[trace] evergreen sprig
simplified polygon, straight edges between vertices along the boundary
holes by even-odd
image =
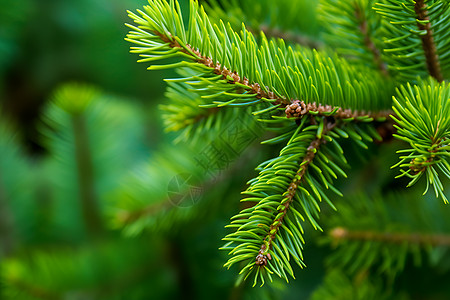
[[[341,167],[347,164],[337,139],[350,137],[353,143],[367,148],[366,143],[382,139],[373,125],[377,122],[385,122],[392,104],[393,84],[382,75],[385,65],[378,50],[380,43],[375,37],[372,41],[372,28],[381,19],[371,11],[370,2],[354,1],[348,8],[355,16],[346,15],[351,24],[343,25],[360,31],[355,39],[362,58],[370,57],[377,69],[348,63],[344,58],[296,46],[287,46],[283,40],[267,39],[263,33],[258,41],[243,25],[239,33],[231,25],[211,19],[197,1],[190,0],[189,22],[185,24],[178,1],[150,0],[144,11],[129,14],[136,25],[127,25],[131,30],[126,40],[135,44],[130,50],[143,58],[139,62],[163,61],[161,65],[150,65],[149,70],[172,68],[190,70],[181,72],[181,78],[169,80],[168,95],[172,102],[163,106],[166,113],[168,130],[184,129],[186,138],[189,132],[201,132],[214,125],[220,127],[220,117],[247,114],[239,107],[245,107],[277,135],[265,143],[285,143],[279,155],[259,166],[260,175],[249,181],[250,186],[244,193],[247,197],[242,200],[250,205],[233,218],[230,227],[234,230],[224,238],[228,243],[223,247],[231,256],[225,266],[229,267],[237,263],[243,264],[241,272],[243,279],[253,275],[254,284],[271,280],[274,274],[287,280],[289,275],[294,276],[291,259],[302,267],[303,221],[307,220],[317,229],[321,228],[318,222],[321,200],[333,205],[325,190],[329,189],[340,195],[332,183],[339,175],[346,176]]]
[[[361,71],[350,65],[344,60],[314,51],[295,49],[286,46],[282,40],[276,41],[263,38],[259,47],[253,35],[244,28],[240,34],[224,23],[212,24],[205,12],[195,1],[191,1],[191,8],[188,29],[186,30],[176,1],[167,2],[158,0],[150,1],[151,5],[145,7],[145,12],[139,11],[140,16],[130,12],[130,16],[138,26],[128,25],[132,30],[126,39],[138,45],[132,48],[132,52],[139,53],[142,58],[141,62],[155,61],[175,57],[181,60],[175,64],[152,65],[148,69],[155,69],[179,67],[190,67],[205,74],[194,78],[203,82],[203,90],[207,85],[210,95],[216,99],[223,99],[217,105],[241,105],[264,101],[268,102],[273,109],[287,105],[293,100],[298,99],[306,103],[319,103],[347,109],[369,111],[380,111],[390,106],[389,89],[381,88],[387,84],[377,73],[367,77],[368,70]]]
[[[356,127],[352,124],[337,124],[329,123],[325,117],[316,117],[316,125],[308,125],[305,119],[295,128],[283,135],[289,139],[279,156],[261,164],[258,168],[260,172],[258,177],[250,181],[250,187],[243,193],[248,196],[241,201],[254,203],[236,215],[228,227],[236,230],[223,239],[228,242],[222,249],[230,251],[231,259],[224,265],[228,267],[241,261],[245,264],[240,273],[245,279],[253,273],[255,286],[259,280],[263,285],[267,277],[271,282],[273,273],[287,280],[287,274],[294,276],[290,261],[291,257],[300,267],[304,267],[302,251],[304,242],[302,222],[306,220],[312,224],[313,228],[321,230],[318,220],[320,211],[320,202],[324,201],[333,208],[335,207],[325,191],[329,189],[338,195],[343,195],[333,186],[333,182],[338,176],[347,177],[342,169],[347,163],[341,147],[336,139],[343,138],[351,138],[365,147],[363,140],[372,142],[372,137],[366,134],[359,135],[358,132],[366,131]],[[271,140],[278,142],[284,139],[276,138]],[[350,127],[343,130],[346,126]]]
[[[302,251],[304,241],[302,223],[307,218],[316,229],[320,229],[317,220],[320,209],[319,202],[324,199],[332,205],[318,181],[325,183],[327,187],[332,185],[332,178],[338,174],[346,174],[335,163],[331,164],[323,173],[320,169],[330,161],[325,150],[318,151],[324,139],[334,141],[326,135],[326,131],[330,130],[324,120],[318,125],[307,126],[304,118],[302,122],[293,132],[289,133],[290,138],[288,143],[280,152],[280,156],[265,162],[259,166],[260,172],[259,176],[249,182],[251,186],[243,193],[248,196],[241,201],[255,203],[232,218],[231,224],[227,226],[236,230],[223,239],[228,242],[222,249],[230,251],[231,259],[224,265],[228,267],[242,261],[246,263],[240,273],[246,278],[253,273],[255,285],[260,278],[262,285],[267,277],[272,281],[272,273],[287,280],[287,274],[295,277],[290,263],[291,256],[300,267],[304,267]],[[340,155],[339,162],[346,160]],[[318,174],[311,172],[312,167]]]
[[[436,196],[442,198],[444,202],[448,203],[447,197],[444,193],[444,186],[441,181],[439,173],[450,179],[450,163],[449,165],[450,149],[450,84],[444,82],[440,84],[431,79],[418,86],[404,85],[397,92],[397,97],[394,98],[394,110],[396,114],[394,118],[398,125],[395,125],[398,131],[394,136],[410,144],[411,148],[399,151],[398,152],[403,154],[400,158],[400,162],[394,166],[400,166],[402,174],[399,176],[407,176],[412,179],[408,186],[414,185],[425,173],[427,178],[427,186],[425,194],[431,184],[433,186]]]

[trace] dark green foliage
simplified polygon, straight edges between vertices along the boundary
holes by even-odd
[[[1,296],[7,299],[22,299],[26,300],[45,299],[62,299],[66,298],[83,299],[142,299],[143,295],[150,293],[149,285],[164,283],[164,277],[170,277],[169,273],[152,274],[151,270],[159,265],[157,261],[143,263],[149,255],[161,255],[161,249],[152,249],[146,240],[138,239],[129,239],[125,240],[114,240],[108,243],[87,247],[81,247],[76,249],[64,247],[50,251],[39,250],[35,251],[29,256],[18,257],[14,259],[10,259],[2,265],[2,269],[0,274],[3,284]],[[170,293],[155,295],[159,298],[169,297]]]
[[[3,70],[8,65],[10,60],[18,50],[18,36],[25,22],[27,16],[32,8],[31,2],[27,0],[20,3],[15,1],[1,0],[0,5],[1,9],[0,14],[0,29],[1,27],[0,36],[0,70]],[[3,76],[2,71],[0,75]]]

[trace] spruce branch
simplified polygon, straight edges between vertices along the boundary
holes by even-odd
[[[347,240],[354,241],[375,241],[384,243],[401,244],[406,243],[410,244],[438,246],[450,246],[450,235],[444,234],[409,233],[395,232],[379,232],[367,230],[368,231],[349,230],[343,227],[336,227],[330,231],[330,235],[336,243]]]
[[[308,220],[315,229],[321,229],[317,221],[320,210],[319,202],[324,201],[334,207],[324,190],[328,189],[341,195],[333,186],[333,181],[338,175],[346,177],[345,172],[337,165],[345,165],[346,161],[342,154],[342,150],[335,140],[343,131],[337,128],[335,123],[329,121],[324,117],[317,116],[313,118],[317,124],[307,126],[307,118],[302,119],[298,126],[286,134],[289,138],[287,145],[280,151],[280,155],[260,165],[260,172],[258,177],[250,181],[250,187],[243,193],[248,196],[241,201],[255,203],[250,207],[245,209],[232,218],[232,223],[228,227],[237,230],[223,238],[228,243],[221,249],[228,250],[231,257],[224,266],[228,267],[239,262],[246,263],[240,273],[245,278],[254,275],[254,286],[259,280],[263,285],[266,279],[272,280],[272,274],[276,275],[287,280],[287,274],[294,277],[293,270],[289,263],[292,257],[300,267],[304,266],[302,253],[303,243],[303,232],[302,221]]]
[[[384,273],[392,279],[403,269],[408,258],[412,257],[414,264],[418,266],[422,265],[425,261],[439,263],[436,259],[432,259],[434,249],[450,246],[450,227],[448,215],[448,210],[442,207],[443,204],[435,201],[428,201],[419,197],[409,197],[408,201],[404,201],[405,196],[401,194],[374,195],[370,197],[361,193],[350,197],[349,203],[337,203],[337,213],[330,216],[324,220],[324,225],[328,230],[328,236],[324,239],[335,249],[332,254],[327,260],[328,265],[334,267],[340,267],[353,274],[367,270],[374,270]],[[425,256],[429,256],[430,260],[424,260]]]
[[[372,54],[374,63],[377,67],[385,76],[389,75],[385,64],[382,59],[381,54],[379,50],[373,41],[369,29],[368,21],[365,12],[361,6],[356,2],[354,3],[355,9],[355,16],[358,21],[358,27],[360,30],[363,37],[364,44],[369,50]]]
[[[184,25],[180,17],[176,2],[170,4],[164,1],[151,1],[152,5],[145,8],[146,12],[139,11],[141,16],[129,13],[139,27],[127,25],[134,30],[128,36],[127,40],[141,46],[132,48],[132,52],[140,53],[143,58],[141,62],[159,60],[179,55],[181,62],[170,65],[152,66],[148,69],[155,69],[175,67],[188,67],[202,71],[203,75],[184,79],[188,84],[190,80],[195,79],[195,87],[202,91],[208,90],[217,92],[209,96],[217,106],[236,105],[251,105],[264,102],[269,105],[267,111],[284,108],[297,98],[307,103],[320,103],[354,110],[379,111],[387,108],[389,101],[388,90],[378,88],[384,84],[382,79],[375,74],[372,81],[343,60],[336,58],[332,60],[322,53],[286,47],[283,42],[268,41],[264,36],[259,48],[253,35],[243,27],[240,35],[224,24],[211,25],[208,17],[195,1],[191,2],[191,14],[188,31],[183,31]]]
[[[300,267],[304,266],[302,259],[303,235],[302,222],[307,219],[315,229],[321,229],[318,223],[320,208],[319,203],[323,201],[334,207],[326,192],[327,188],[341,196],[332,183],[339,176],[347,177],[341,167],[347,164],[341,147],[336,140],[340,138],[350,138],[359,146],[367,149],[366,143],[380,138],[374,127],[374,121],[386,122],[386,117],[392,112],[386,109],[391,106],[390,91],[393,84],[387,81],[379,72],[350,64],[344,59],[313,50],[286,46],[283,40],[268,40],[263,34],[259,43],[244,25],[239,33],[221,21],[214,25],[197,1],[190,1],[190,13],[187,31],[177,1],[150,0],[144,11],[128,12],[136,25],[126,25],[131,28],[126,40],[135,44],[130,50],[142,56],[141,63],[176,58],[177,62],[171,64],[153,65],[148,69],[186,68],[191,70],[189,74],[168,82],[177,82],[181,95],[188,91],[194,93],[209,101],[209,104],[200,104],[201,108],[228,108],[248,106],[254,115],[270,113],[269,119],[258,119],[267,124],[275,124],[279,135],[264,143],[285,143],[280,155],[263,163],[258,167],[259,175],[250,181],[242,201],[254,204],[233,217],[229,227],[235,230],[223,239],[227,242],[223,249],[229,251],[230,257],[225,266],[229,267],[238,263],[245,263],[240,273],[244,279],[254,274],[254,285],[259,281],[263,284],[267,278],[271,281],[273,274],[288,280],[288,275],[294,277],[290,259],[294,259]]]
[[[382,54],[381,41],[380,24],[381,18],[372,9],[374,1],[370,0],[352,0],[348,1],[326,0],[319,5],[319,17],[324,24],[327,30],[325,39],[330,46],[335,46],[338,53],[357,63],[367,65],[380,72],[385,76],[389,76],[386,63]]]
[[[228,1],[223,1],[212,0],[201,2],[205,7],[207,13],[211,19],[218,23],[222,20],[227,20],[235,30],[239,30],[242,26],[242,21],[245,20],[246,26],[255,36],[259,36],[262,32],[267,38],[280,38],[291,44],[295,44],[318,49],[324,46],[318,35],[319,29],[315,16],[317,3],[307,0],[281,0],[277,1],[263,0],[257,2],[249,0],[239,1],[234,0]]]
[[[397,177],[406,176],[412,179],[408,186],[415,184],[422,175],[426,174],[427,180],[427,186],[425,193],[432,184],[437,198],[441,197],[445,203],[449,203],[444,192],[444,186],[440,179],[440,172],[450,180],[450,165],[449,161],[450,153],[450,85],[444,82],[440,84],[436,83],[431,77],[428,81],[424,81],[421,85],[417,86],[406,85],[397,90],[397,97],[394,98],[394,110],[397,116],[393,117],[397,124],[398,133],[393,136],[410,144],[411,149],[401,150],[397,152],[402,154],[398,163],[392,167],[401,167],[401,174]]]
[[[55,92],[54,99],[55,104],[68,113],[70,117],[71,125],[73,132],[76,165],[79,189],[79,198],[81,205],[83,215],[86,225],[89,234],[97,234],[102,231],[102,223],[97,201],[98,201],[95,191],[94,182],[94,171],[89,139],[86,126],[86,121],[84,113],[87,108],[90,104],[92,100],[99,96],[99,92],[91,87],[78,86],[77,84],[68,84]]]
[[[281,204],[277,209],[276,217],[271,225],[270,225],[268,233],[265,238],[256,258],[256,264],[267,266],[267,260],[271,258],[269,251],[272,246],[272,242],[276,237],[291,204],[294,200],[298,188],[302,180],[304,180],[304,176],[310,163],[312,162],[322,142],[323,137],[320,138],[317,138],[312,141],[307,149],[306,155],[300,165],[299,169],[296,173],[285,194],[286,195]]]
[[[87,227],[89,233],[98,234],[101,230],[102,224],[94,188],[94,174],[91,152],[89,148],[89,141],[86,130],[85,120],[83,115],[76,114],[72,116],[72,124],[74,133],[75,151],[78,173],[78,179],[80,191],[80,200],[83,214]]]
[[[344,271],[337,269],[330,269],[326,274],[323,282],[313,293],[310,299],[313,300],[333,300],[340,299],[345,300],[349,299],[356,300],[409,300],[409,297],[401,293],[397,294],[393,293],[392,289],[389,285],[387,286],[379,276],[371,276],[370,273],[364,271],[351,278]]]
[[[445,0],[419,0],[406,2],[398,0],[383,0],[374,5],[375,11],[381,15],[384,19],[383,27],[385,48],[384,50],[389,68],[394,72],[396,77],[404,81],[417,82],[417,76],[424,77],[430,76],[434,77],[437,81],[441,82],[449,76],[450,67],[449,62],[448,48],[450,44],[448,37],[448,33],[450,28],[450,23],[446,21],[450,12],[450,3]]]
[[[428,10],[429,8],[425,0],[417,0],[414,5],[414,10],[417,16],[417,25],[419,30],[423,32],[423,31],[427,32],[421,36],[422,45],[425,55],[427,68],[430,75],[435,78],[438,82],[442,82],[444,79],[442,74],[438,55],[431,26],[429,14]]]

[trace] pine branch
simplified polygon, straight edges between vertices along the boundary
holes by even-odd
[[[336,269],[332,269],[327,272],[322,284],[312,293],[311,300],[337,300],[335,299],[345,300],[349,299],[356,300],[409,300],[409,297],[403,294],[394,294],[391,287],[385,285],[379,276],[372,276],[367,272],[362,272],[350,279],[342,270]]]
[[[426,62],[429,74],[433,77],[439,82],[442,82],[444,79],[442,74],[438,55],[433,35],[433,30],[431,29],[431,25],[428,10],[428,6],[424,0],[417,0],[414,6],[414,10],[417,16],[417,25],[420,31],[426,31],[425,35],[421,35],[422,45],[425,54]]]
[[[374,63],[383,74],[383,75],[388,76],[389,74],[387,70],[386,66],[381,57],[379,49],[377,48],[370,35],[368,21],[363,9],[356,2],[354,3],[355,9],[355,16],[358,21],[358,27],[362,33],[364,44],[369,50],[372,54]]]
[[[262,33],[269,38],[281,38],[287,42],[318,49],[322,47],[323,45],[318,36],[319,27],[315,18],[317,5],[314,1],[302,0],[280,0],[276,2],[268,0],[264,0],[256,2],[250,0],[238,1],[234,0],[228,1],[218,1],[214,0],[202,2],[209,16],[217,23],[221,20],[227,20],[235,30],[240,30],[244,19],[248,30],[258,37]]]
[[[386,104],[389,97],[386,89],[376,88],[383,80],[375,75],[372,81],[342,60],[336,58],[332,61],[323,54],[304,50],[295,51],[281,41],[277,44],[273,41],[267,41],[264,36],[259,50],[253,35],[244,29],[240,35],[222,23],[218,26],[210,24],[208,17],[195,2],[191,2],[191,14],[189,28],[185,33],[183,22],[180,18],[176,2],[167,3],[163,1],[156,0],[146,7],[146,13],[139,11],[141,17],[130,12],[130,16],[140,27],[128,26],[134,30],[128,36],[127,40],[141,46],[132,48],[132,52],[140,53],[143,58],[141,62],[158,60],[176,56],[181,57],[181,62],[171,65],[153,66],[148,69],[155,69],[186,66],[201,71],[205,75],[193,77],[197,82],[195,87],[202,90],[218,91],[210,98],[223,99],[214,101],[217,106],[234,105],[248,105],[260,102],[269,103],[269,109],[282,109],[296,99],[309,103],[313,102],[355,110],[378,111]],[[193,78],[185,78],[186,82]],[[329,78],[324,81],[319,78]],[[149,55],[144,53],[155,53]]]
[[[450,235],[444,234],[436,234],[414,233],[388,232],[379,232],[367,230],[368,231],[357,231],[351,230],[341,227],[336,227],[330,231],[330,235],[337,243],[344,240],[367,241],[375,241],[385,243],[401,244],[405,243],[412,244],[438,246],[450,246]]]
[[[278,156],[261,164],[259,176],[251,181],[244,200],[255,204],[236,215],[229,226],[236,230],[224,238],[228,243],[223,247],[231,256],[225,266],[229,267],[240,262],[246,263],[241,270],[244,279],[253,274],[255,285],[259,279],[263,283],[274,274],[287,280],[288,274],[294,277],[290,257],[301,267],[305,266],[302,260],[303,232],[301,222],[307,219],[315,229],[321,229],[317,221],[320,210],[319,202],[324,201],[334,207],[324,190],[329,189],[341,196],[332,183],[339,175],[346,176],[340,166],[347,165],[342,149],[335,139],[342,138],[351,138],[355,144],[367,149],[365,142],[380,138],[373,126],[373,121],[385,122],[390,104],[390,85],[380,74],[363,67],[358,68],[335,56],[329,57],[325,53],[286,46],[283,41],[267,40],[263,35],[259,46],[252,34],[243,27],[240,34],[222,23],[213,26],[208,16],[195,0],[190,2],[189,26],[186,30],[178,3],[174,1],[152,0],[139,15],[128,13],[138,26],[128,25],[132,30],[127,36],[127,40],[137,45],[130,50],[141,55],[143,63],[177,57],[178,62],[171,64],[153,65],[148,69],[185,68],[192,69],[195,74],[175,80],[184,84],[183,88],[198,94],[212,102],[201,107],[250,106],[256,107],[255,115],[270,113],[270,118],[259,119],[268,124],[275,124],[280,134],[266,143],[287,143]],[[287,116],[279,116],[282,110]]]
[[[250,181],[250,185],[246,192],[247,198],[242,199],[255,205],[245,209],[232,218],[231,224],[226,226],[237,230],[224,238],[228,243],[221,249],[228,250],[232,256],[224,266],[228,267],[242,261],[245,265],[240,272],[244,279],[254,274],[254,286],[259,280],[263,285],[267,277],[271,282],[274,274],[287,280],[287,273],[294,277],[292,268],[289,261],[292,257],[300,267],[304,266],[302,253],[303,243],[303,232],[302,223],[306,218],[315,229],[321,229],[317,221],[320,211],[319,202],[324,201],[334,208],[324,189],[329,189],[336,193],[342,195],[333,186],[333,180],[337,178],[338,174],[345,177],[345,172],[336,164],[345,165],[346,161],[342,154],[342,150],[335,139],[339,137],[339,133],[346,135],[343,130],[337,128],[335,123],[330,123],[323,117],[314,117],[318,124],[308,126],[305,117],[293,130],[285,134],[289,139],[287,145],[280,151],[280,155],[260,165],[260,172],[258,177]],[[352,129],[348,129],[354,137],[359,136]],[[284,139],[272,139],[278,142]],[[350,126],[342,124],[343,127]]]
[[[357,194],[350,198],[348,202],[337,204],[337,213],[326,218],[324,222],[329,234],[325,241],[336,248],[327,259],[327,265],[334,268],[340,267],[353,275],[361,271],[371,270],[382,273],[393,279],[403,269],[408,258],[412,258],[415,265],[420,266],[426,261],[433,264],[440,264],[439,259],[432,258],[439,247],[450,247],[450,226],[448,214],[448,210],[443,208],[441,203],[434,201],[425,201],[419,197],[408,196],[408,202],[404,201],[406,195],[399,194],[377,195],[370,197],[363,194]]]
[[[369,122],[375,120],[382,122],[392,115],[392,110],[386,110],[375,112],[357,111],[359,110],[353,111],[350,109],[343,109],[340,107],[335,107],[328,105],[317,104],[316,102],[310,103],[306,103],[303,101],[297,100],[293,100],[291,104],[287,105],[285,111],[287,118],[301,118],[306,115],[310,114],[314,115],[318,115],[340,119],[353,120]]]
[[[79,193],[79,200],[81,204],[82,212],[86,227],[90,235],[98,235],[102,230],[102,224],[94,186],[94,172],[89,138],[87,133],[85,111],[94,98],[98,97],[98,92],[92,88],[78,86],[74,84],[72,85],[67,85],[56,91],[54,97],[54,103],[67,113],[70,120],[73,133],[74,149],[74,153],[76,164]]]
[[[266,266],[268,259],[271,259],[269,252],[278,233],[291,204],[294,200],[296,194],[300,184],[303,180],[308,167],[312,162],[322,142],[323,138],[317,138],[310,143],[306,155],[301,163],[299,168],[294,177],[287,190],[284,194],[286,195],[281,204],[277,209],[276,216],[270,227],[256,258],[256,264]]]
[[[399,79],[409,82],[416,82],[418,76],[422,77],[426,77],[430,75],[440,82],[450,75],[448,49],[450,42],[448,38],[448,34],[450,27],[450,23],[446,21],[450,14],[450,2],[443,0],[421,0],[405,2],[398,0],[384,0],[375,4],[374,9],[386,20],[383,24],[384,40],[386,48],[384,50],[389,67]]]
[[[381,41],[380,24],[381,18],[372,10],[373,0],[352,0],[348,1],[326,0],[319,5],[319,16],[327,29],[326,40],[331,47],[335,48],[338,53],[357,63],[367,65],[380,72],[385,76],[389,76],[386,64],[381,53]]]
[[[401,170],[402,174],[397,177],[406,176],[412,179],[408,185],[410,186],[416,183],[422,175],[426,174],[427,180],[426,194],[430,184],[433,186],[436,196],[442,198],[445,203],[449,203],[444,193],[444,187],[440,179],[439,171],[450,180],[450,165],[449,161],[450,153],[450,120],[448,117],[450,114],[450,84],[443,83],[438,84],[432,79],[421,83],[421,85],[412,87],[410,84],[401,87],[397,92],[397,97],[394,98],[394,109],[396,116],[392,118],[397,122],[398,133],[393,136],[410,144],[411,149],[400,150],[398,153],[406,153],[400,157],[400,162],[392,167],[408,168],[405,170]]]
[[[205,141],[211,141],[217,138],[217,132],[225,131],[227,126],[237,126],[232,125],[237,120],[249,128],[253,128],[259,134],[265,126],[265,124],[258,122],[249,107],[229,106],[224,107],[218,106],[211,106],[210,100],[201,96],[205,92],[193,90],[190,85],[184,82],[180,82],[176,79],[165,79],[168,83],[168,87],[165,95],[168,99],[168,103],[159,106],[162,111],[162,118],[167,131],[178,131],[178,137],[174,140],[176,144],[181,141],[189,141],[190,145],[205,145]],[[197,72],[188,72],[184,69],[177,72],[182,76],[187,76],[193,78],[198,75]],[[257,104],[255,108],[264,108]],[[193,79],[189,83],[194,84]]]
[[[91,154],[84,116],[80,114],[75,114],[71,116],[74,135],[75,153],[77,164],[79,188],[80,190],[80,200],[83,214],[87,227],[89,233],[96,235],[102,231],[102,223],[99,210],[97,205],[97,201],[94,188],[94,184],[93,167]]]

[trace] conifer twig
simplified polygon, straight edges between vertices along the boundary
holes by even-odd
[[[313,140],[310,144],[297,172],[289,186],[285,197],[277,211],[276,216],[272,223],[256,258],[256,264],[262,266],[267,266],[267,259],[271,260],[271,255],[268,253],[272,244],[272,242],[276,237],[277,233],[283,222],[283,220],[287,213],[290,205],[294,200],[298,187],[303,179],[308,167],[313,161],[318,150],[324,139],[324,135]],[[335,125],[335,123],[327,123],[323,134],[332,129]]]
[[[214,69],[215,74],[220,75],[231,84],[239,83],[241,85],[247,86],[251,93],[256,95],[257,98],[262,99],[262,98],[274,100],[273,104],[286,108],[286,114],[288,118],[293,117],[299,118],[300,117],[311,112],[317,112],[321,115],[324,114],[329,116],[332,112],[335,118],[355,118],[359,117],[380,118],[387,118],[392,114],[392,110],[379,111],[375,113],[348,109],[315,103],[307,103],[301,100],[295,99],[290,100],[279,96],[270,90],[266,91],[257,83],[251,83],[246,77],[242,77],[234,71],[231,71],[201,53],[197,50],[187,45],[187,49],[183,48],[177,41],[155,31],[154,34],[158,35],[162,41],[169,44],[173,48],[180,48],[180,51],[189,55],[195,54],[197,58],[197,62]],[[301,107],[298,111],[296,110],[299,104]]]
[[[330,235],[335,241],[348,240],[353,240],[376,241],[388,243],[399,244],[406,242],[410,243],[423,245],[442,246],[450,246],[450,235],[442,234],[409,233],[392,232],[360,231],[354,231],[341,227],[337,227],[330,231]]]
[[[75,151],[77,166],[80,195],[81,206],[83,214],[89,234],[98,234],[102,228],[102,224],[100,215],[96,201],[94,183],[94,172],[92,163],[92,159],[89,147],[89,141],[86,130],[85,120],[81,114],[75,114],[72,116],[72,120],[74,135]]]

